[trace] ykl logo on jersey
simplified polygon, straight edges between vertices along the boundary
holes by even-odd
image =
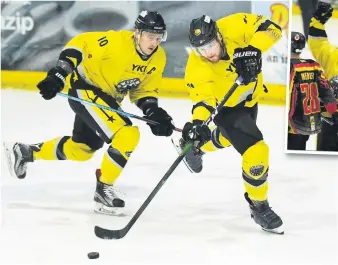
[[[147,70],[147,66],[141,65],[137,65],[133,64],[132,69],[134,71],[142,72],[143,73],[150,74],[157,69],[155,68],[157,67],[152,67],[148,72]]]

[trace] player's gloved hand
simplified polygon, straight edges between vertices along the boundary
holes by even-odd
[[[151,129],[153,134],[157,136],[171,136],[173,132],[174,126],[172,123],[172,119],[170,115],[163,109],[159,107],[155,106],[152,106],[146,110],[145,112],[146,116],[144,117],[154,121],[159,122],[159,124],[155,125],[147,123]]]
[[[61,91],[64,88],[66,80],[67,74],[65,70],[64,70],[60,67],[55,67],[51,69],[47,72],[47,77],[38,83],[37,86],[40,91],[40,93],[44,99],[49,100],[55,97],[57,93]]]
[[[333,11],[333,6],[332,8],[331,4],[320,1],[319,1],[317,9],[314,14],[313,17],[319,21],[323,24],[324,24],[329,20],[332,15]]]
[[[338,126],[338,112],[336,112],[332,114],[332,118],[331,119],[334,125],[334,126]]]
[[[199,120],[194,120],[193,123],[189,122],[186,123],[182,131],[182,137],[184,141],[199,141],[199,143],[198,147],[202,146],[211,139],[211,132],[208,126],[202,124],[203,122]]]
[[[243,84],[246,85],[257,80],[257,76],[261,71],[262,64],[261,51],[253,46],[249,45],[248,47],[242,48],[236,48],[234,52],[233,59],[236,69],[236,73],[243,78]]]

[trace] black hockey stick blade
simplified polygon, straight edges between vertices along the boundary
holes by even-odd
[[[127,233],[129,229],[126,227],[122,229],[118,230],[109,230],[104,228],[98,227],[100,226],[95,226],[94,231],[95,231],[95,235],[100,238],[105,239],[110,239],[108,240],[115,239],[120,239],[124,237]]]

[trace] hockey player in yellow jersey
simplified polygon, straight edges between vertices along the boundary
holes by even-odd
[[[266,88],[263,84],[263,76],[261,72],[261,55],[277,42],[281,37],[281,28],[276,24],[265,17],[253,14],[238,13],[223,18],[215,22],[207,15],[191,20],[189,38],[193,51],[189,56],[186,68],[185,79],[188,86],[191,99],[194,104],[192,108],[192,122],[187,122],[184,126],[180,145],[181,149],[187,141],[200,141],[200,147],[189,152],[186,156],[185,161],[188,167],[196,173],[202,171],[202,157],[206,152],[213,151],[232,145],[242,156],[242,174],[246,191],[245,197],[250,206],[251,215],[257,224],[267,231],[282,234],[282,220],[270,207],[267,200],[269,157],[269,149],[263,138],[262,134],[256,125],[257,109],[257,101]],[[201,124],[207,119],[214,108],[223,98],[238,76],[243,76],[243,84],[237,88],[221,110],[214,118],[216,128],[211,131],[208,126]]]
[[[328,39],[327,34],[325,30],[325,25],[332,15],[333,9],[331,5],[327,3],[319,1],[318,8],[311,20],[309,32],[309,37],[308,41],[309,47],[314,57],[324,70],[326,75],[329,80],[338,74],[338,43],[334,44],[331,44]]]
[[[338,105],[338,43],[334,44],[330,43],[325,29],[325,25],[332,15],[333,9],[329,3],[319,1],[318,7],[311,20],[309,32],[308,43],[313,56],[323,69],[332,86],[335,91],[337,103]],[[321,131],[318,135],[317,140],[317,151],[338,151],[338,114],[336,113],[332,115],[326,112],[322,113],[324,117],[324,121],[322,125]],[[338,25],[337,24],[336,33],[338,29]]]
[[[37,85],[43,98],[48,100],[53,98],[65,87],[66,79],[70,74],[69,83],[70,87],[69,95],[115,109],[120,109],[123,98],[128,95],[131,101],[137,105],[148,119],[158,121],[158,125],[149,125],[154,135],[161,136],[170,136],[173,131],[172,119],[166,111],[158,106],[157,93],[166,63],[166,56],[164,50],[159,44],[166,39],[167,34],[165,22],[160,14],[156,12],[142,11],[135,22],[135,32],[127,31],[87,32],[76,36],[67,43],[60,55],[56,66],[49,71],[46,78]],[[21,179],[25,178],[27,163],[37,160],[62,160],[85,161],[89,160],[97,150],[103,147],[104,143],[110,144],[104,155],[101,166],[96,172],[97,184],[94,199],[96,203],[95,211],[107,214],[117,214],[122,212],[125,203],[113,185],[126,165],[139,141],[140,135],[138,127],[132,125],[131,120],[114,112],[104,110],[70,100],[69,104],[76,114],[72,136],[61,136],[46,142],[33,145],[17,143],[11,148],[7,148],[9,162],[13,174]]]

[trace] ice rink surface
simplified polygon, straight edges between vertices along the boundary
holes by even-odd
[[[126,208],[124,217],[112,217],[93,213],[93,197],[96,183],[94,173],[96,168],[100,166],[102,154],[107,145],[89,162],[81,163],[66,161],[39,161],[29,165],[27,179],[20,180],[11,178],[2,158],[1,185],[1,199],[0,264],[270,264],[333,264],[337,262],[337,179],[338,175],[337,156],[304,156],[284,154],[284,140],[285,108],[260,105],[258,123],[270,148],[269,200],[272,207],[284,220],[285,236],[264,233],[250,218],[248,206],[243,196],[244,187],[241,175],[241,158],[232,147],[205,156],[203,172],[199,175],[190,173],[183,164],[178,167],[125,238],[117,241],[108,241],[96,238],[94,232],[94,225],[117,229],[124,227],[170,166],[177,156],[169,138],[153,137],[147,125],[137,120],[134,124],[140,125],[141,135],[140,143],[117,182],[118,187],[125,193]],[[65,98],[58,97],[50,101],[43,100],[38,93],[6,90],[2,94],[2,141],[20,141],[28,143],[36,143],[71,133],[74,116]],[[185,122],[190,119],[191,105],[190,101],[162,99],[160,103],[173,117],[177,127],[182,127]],[[88,260],[87,252],[100,251],[100,259]],[[126,102],[124,110],[141,114],[135,107]]]

